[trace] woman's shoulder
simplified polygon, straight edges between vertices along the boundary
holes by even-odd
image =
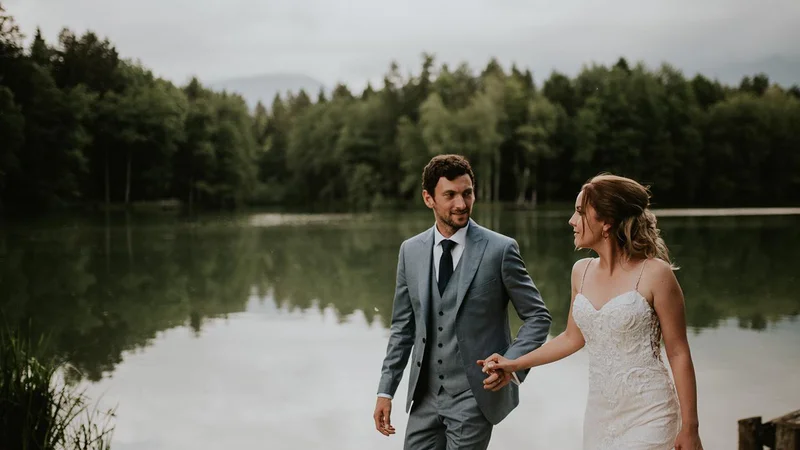
[[[661,276],[672,275],[672,271],[676,269],[674,265],[667,261],[663,259],[656,257],[651,257],[653,258],[648,258],[643,261],[644,266],[643,269],[643,273],[655,276]]]
[[[643,290],[655,293],[655,291],[662,289],[670,289],[677,285],[677,279],[674,273],[675,267],[673,264],[660,258],[654,257],[645,260],[640,280],[640,288],[644,286]]]
[[[578,277],[582,276],[588,265],[594,258],[590,257],[586,257],[579,260],[574,263],[572,269],[572,273],[573,279],[577,275]]]

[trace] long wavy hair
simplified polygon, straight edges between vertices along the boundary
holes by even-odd
[[[657,226],[657,219],[650,209],[650,200],[651,196],[649,188],[629,178],[603,173],[588,180],[580,189],[583,194],[581,208],[586,211],[589,204],[595,209],[598,220],[612,223],[609,233],[628,258],[659,258],[667,262],[676,270],[670,259],[668,249]]]

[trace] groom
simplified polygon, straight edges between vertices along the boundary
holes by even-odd
[[[386,436],[396,433],[390,421],[392,400],[410,356],[412,357],[406,411],[410,411],[404,448],[408,450],[461,449],[470,450],[487,448],[493,428],[519,404],[517,384],[525,379],[527,371],[511,374],[500,372],[486,376],[476,361],[496,352],[512,359],[534,350],[546,341],[552,317],[528,274],[515,240],[481,227],[470,218],[474,197],[474,176],[469,162],[459,155],[441,155],[433,158],[423,170],[423,200],[434,213],[435,226],[403,242],[400,247],[390,335],[386,355],[383,362],[374,417],[376,429]],[[509,300],[524,322],[512,344],[508,316]]]

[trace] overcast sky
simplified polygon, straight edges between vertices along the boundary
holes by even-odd
[[[610,63],[620,56],[653,64],[666,60],[689,71],[775,56],[800,58],[800,0],[432,0],[428,3],[421,0],[124,0],[1,0],[29,37],[38,25],[52,44],[63,26],[80,33],[88,29],[109,38],[125,58],[138,58],[157,74],[181,84],[194,74],[206,81],[267,73],[303,73],[330,85],[339,80],[359,86],[367,79],[381,79],[392,59],[398,60],[404,72],[418,69],[422,51],[434,52],[438,60],[454,65],[464,60],[478,70],[494,55],[506,66],[512,62],[532,69],[539,81],[555,68],[571,74],[587,61]]]

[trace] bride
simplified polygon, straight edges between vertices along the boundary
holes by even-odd
[[[702,450],[698,429],[695,374],[686,335],[683,294],[673,271],[666,246],[656,226],[656,218],[649,209],[649,193],[645,187],[631,179],[612,175],[600,175],[585,183],[577,197],[575,211],[568,223],[573,227],[575,247],[594,250],[600,258],[585,258],[575,263],[572,272],[572,302],[566,330],[538,349],[513,360],[494,354],[478,363],[488,373],[501,370],[510,373],[554,362],[572,354],[585,346],[589,355],[589,391],[584,420],[583,439],[585,450],[669,450]],[[661,358],[662,333],[675,384]]]

